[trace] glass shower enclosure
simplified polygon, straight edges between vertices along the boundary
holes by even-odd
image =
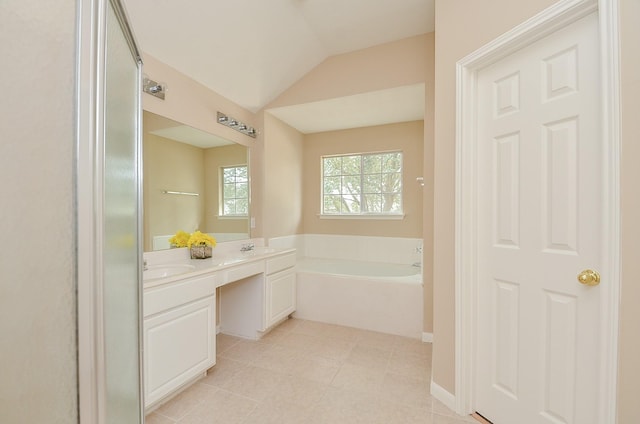
[[[139,223],[140,168],[139,164],[140,136],[140,89],[139,60],[132,48],[133,39],[127,31],[126,18],[115,2],[109,2],[106,17],[105,72],[104,172],[104,201],[103,208],[104,228],[103,251],[104,305],[106,401],[106,423],[138,423],[142,408],[140,384],[140,310],[139,257],[140,248]]]
[[[141,369],[141,271],[142,256],[141,131],[141,54],[137,47],[121,0],[79,0],[79,11],[77,200],[78,204],[78,336],[80,423],[115,424],[134,424],[144,422]]]

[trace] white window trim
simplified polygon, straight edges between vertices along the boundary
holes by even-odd
[[[324,214],[320,213],[316,215],[321,219],[345,219],[380,220],[402,220],[405,218],[405,214],[366,214]]]
[[[380,220],[403,220],[405,216],[404,209],[404,154],[403,150],[390,150],[388,151],[362,152],[356,153],[343,153],[330,155],[321,155],[320,180],[321,178],[320,203],[320,212],[316,215],[321,219],[357,219]],[[402,166],[400,171],[401,177],[401,192],[400,190],[402,213],[375,213],[371,212],[347,214],[332,214],[324,213],[324,168],[323,159],[330,157],[358,156],[375,155],[389,153],[397,153],[401,153],[402,161]]]

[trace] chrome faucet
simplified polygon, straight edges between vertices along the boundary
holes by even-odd
[[[144,271],[148,270],[148,266],[147,261],[145,258],[143,261],[143,270],[146,270]]]
[[[255,246],[255,244],[253,243],[249,243],[245,244],[242,244],[241,248],[240,249],[241,252],[246,252],[254,250]]]

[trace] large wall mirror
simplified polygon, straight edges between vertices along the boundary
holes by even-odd
[[[249,238],[249,184],[248,151],[247,147],[144,110],[143,115],[143,126],[144,238],[144,251],[164,250],[169,248],[168,239],[179,230],[190,232],[197,230],[211,234],[220,242]]]

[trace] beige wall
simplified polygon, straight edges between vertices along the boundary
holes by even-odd
[[[426,89],[433,91],[434,33],[429,33],[349,53],[330,57],[294,84],[270,104],[266,108],[293,105],[425,82],[425,77],[432,77]],[[422,215],[415,216],[413,211],[423,207],[411,208],[411,215],[401,222],[390,222],[382,227],[362,221],[320,221],[316,215],[319,210],[319,194],[315,197],[309,193],[307,182],[309,174],[308,165],[305,158],[304,232],[320,232],[336,234],[369,234],[374,233],[384,235],[423,237],[422,230],[423,222]],[[419,144],[426,142],[432,143],[432,132],[426,132]],[[306,135],[305,140],[305,155],[308,155],[308,140],[320,135]],[[415,179],[406,186],[413,191],[417,186]],[[362,146],[362,152],[370,150],[366,142],[359,142]],[[269,222],[269,226],[282,226],[276,222]],[[411,175],[422,175],[424,171],[420,170]],[[433,123],[432,113],[427,122]],[[419,154],[421,160],[423,153],[422,149]],[[274,214],[273,218],[277,220],[279,216]],[[269,166],[267,160],[264,166]],[[264,146],[269,147],[268,141]]]
[[[429,57],[429,44],[433,42],[433,33],[430,33],[376,46],[358,51],[330,57],[307,74],[268,105],[268,108],[299,104],[397,87],[425,82],[426,69],[433,63],[433,56]]]
[[[248,147],[251,173],[258,175],[262,174],[263,148],[263,138],[264,130],[262,120],[262,113],[254,114],[216,93],[149,55],[144,54],[144,73],[154,80],[166,83],[169,88],[164,101],[146,93],[142,95],[143,109],[226,139]],[[262,237],[263,225],[261,210],[263,183],[260,178],[251,177],[251,190],[252,204],[251,213],[255,218],[256,227],[250,230],[252,237]],[[216,118],[217,110],[239,120],[257,129],[260,135],[255,139],[247,136],[223,125],[217,123]]]
[[[459,0],[436,0],[436,20],[435,159],[435,201],[434,284],[434,332],[433,381],[452,393],[455,393],[454,344],[454,225],[455,63],[467,54],[552,4],[554,0],[542,0],[515,2],[508,0],[494,0],[482,2]],[[618,424],[632,424],[640,421],[640,414],[636,405],[640,386],[640,345],[638,335],[640,331],[640,314],[635,304],[640,295],[636,277],[640,272],[640,263],[637,258],[640,247],[640,227],[636,218],[640,215],[640,196],[637,186],[640,176],[637,159],[640,155],[640,147],[637,142],[640,126],[638,122],[640,91],[639,29],[640,3],[636,0],[621,0],[622,48],[622,164],[621,172],[622,220],[622,291],[619,363],[619,387]]]
[[[302,134],[268,113],[264,113],[264,120],[265,133],[263,170],[264,196],[262,206],[265,222],[264,237],[269,238],[302,233],[302,214],[303,200],[302,196],[303,164],[303,138]]]
[[[144,251],[152,251],[152,236],[172,235],[179,230],[190,232],[197,230],[206,231],[204,215],[205,207],[204,150],[200,148],[147,133],[143,137],[144,207]],[[162,193],[166,190],[196,193],[200,196],[175,195]]]
[[[248,218],[219,218],[221,194],[220,191],[220,168],[225,167],[247,165],[247,151],[245,147],[240,145],[230,145],[206,149],[204,151],[205,208],[205,220],[204,231],[211,233],[247,233],[249,229]]]
[[[640,0],[620,0],[621,31],[621,111],[622,117],[621,142],[621,178],[622,222],[621,232],[622,268],[622,291],[620,317],[618,414],[618,424],[634,424],[640,422],[640,410],[638,406],[638,396],[640,392],[640,310],[637,303],[640,298],[640,285],[637,280],[640,273],[640,223],[640,168],[637,163],[640,156],[640,50]]]
[[[424,170],[417,173],[425,177],[425,186],[422,191],[423,203],[422,223],[418,223],[419,217],[412,216],[407,218],[413,223],[407,225],[407,221],[392,223],[383,227],[379,233],[398,236],[409,234],[413,237],[422,237],[425,242],[423,261],[424,273],[424,332],[432,332],[432,310],[433,296],[432,292],[433,236],[433,172],[434,136],[433,130],[434,90],[434,59],[435,37],[434,32],[328,58],[293,85],[270,104],[267,108],[293,105],[425,82],[425,106],[423,164]],[[308,206],[310,194],[306,193],[305,198],[304,232],[319,231],[331,233],[358,234],[369,234],[372,230],[371,222],[338,221],[320,222],[317,216],[319,194],[311,199],[317,212],[311,212]],[[272,214],[273,220],[265,226],[278,226],[278,215]],[[408,181],[408,187],[413,190],[418,189],[414,181]],[[400,227],[404,233],[394,233],[395,226]],[[305,176],[310,173],[305,168]],[[417,229],[422,226],[422,233]],[[373,227],[377,233],[379,228]]]
[[[423,331],[427,333],[433,333],[433,265],[434,245],[433,241],[434,219],[434,123],[435,60],[435,38],[434,33],[427,34],[426,52],[428,60],[425,70],[425,115],[424,120],[423,175],[424,179],[423,196],[423,233],[422,237],[424,242],[422,259],[424,296],[423,303],[424,314]]]
[[[423,176],[423,146],[424,136],[422,120],[412,122],[310,134],[304,136],[304,194],[303,198],[304,212],[304,233],[315,234],[334,234],[422,238],[422,188],[416,181],[416,177]],[[375,152],[390,150],[402,150],[404,163],[403,169],[404,207],[405,218],[401,220],[333,219],[319,219],[321,196],[321,155]]]
[[[166,83],[168,87],[165,100],[146,94],[142,95],[143,109],[185,124],[212,134],[217,135],[240,144],[251,146],[256,140],[225,126],[217,123],[216,116],[218,110],[260,130],[259,121],[254,114],[227,99],[151,56],[144,53],[144,73],[154,80]]]
[[[74,191],[76,20],[76,2],[43,2],[36,0],[3,0],[0,5],[0,54],[2,61],[2,99],[0,103],[0,231],[4,240],[0,248],[0,419],[4,423],[77,423],[77,368]]]

